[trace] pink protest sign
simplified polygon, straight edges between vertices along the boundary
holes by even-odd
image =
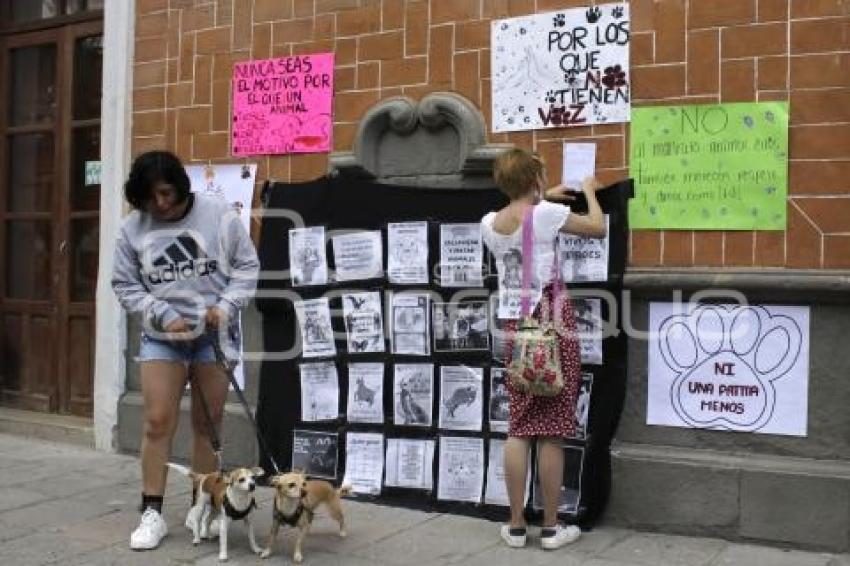
[[[324,53],[235,63],[233,75],[233,89],[232,154],[238,156],[273,154],[326,152],[331,150],[334,53]]]

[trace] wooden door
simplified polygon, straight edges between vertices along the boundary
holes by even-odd
[[[32,410],[91,416],[92,410],[95,331],[94,305],[99,239],[100,180],[85,177],[99,163],[102,50],[102,21],[70,23],[43,30],[9,33],[1,39],[0,70],[4,79],[0,101],[0,210],[0,403]]]

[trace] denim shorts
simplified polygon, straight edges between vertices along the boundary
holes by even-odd
[[[140,346],[137,361],[141,362],[152,361],[163,361],[180,362],[188,364],[203,363],[212,363],[217,361],[212,341],[217,338],[208,334],[203,334],[192,340],[178,341],[160,340],[149,336],[143,332],[140,339]],[[222,350],[229,359],[239,359],[239,338],[232,335],[222,345]]]

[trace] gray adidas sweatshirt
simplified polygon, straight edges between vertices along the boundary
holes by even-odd
[[[157,221],[148,214],[134,210],[123,223],[115,249],[112,286],[120,302],[128,312],[141,313],[154,329],[161,330],[180,316],[190,325],[197,325],[203,318],[207,308],[215,305],[225,311],[232,322],[238,310],[247,304],[254,292],[259,272],[259,262],[252,241],[236,214],[223,199],[195,193],[193,206],[183,219],[170,222]]]

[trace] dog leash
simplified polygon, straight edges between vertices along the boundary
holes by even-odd
[[[208,427],[212,449],[217,461],[217,468],[219,472],[224,472],[223,462],[221,442],[216,429],[212,420],[208,405],[204,396],[200,384],[196,389],[199,399]],[[191,364],[189,377],[190,381],[195,378],[194,374],[191,370]],[[193,349],[197,349],[197,345],[193,345]]]

